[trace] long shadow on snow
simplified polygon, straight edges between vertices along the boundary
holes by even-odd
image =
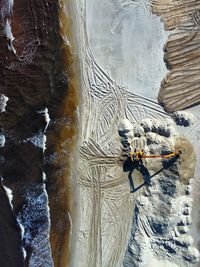
[[[163,166],[162,168],[152,175],[151,176],[148,170],[145,166],[142,161],[131,161],[130,156],[124,163],[123,168],[124,172],[129,172],[128,176],[130,187],[130,192],[133,193],[134,193],[140,189],[145,185],[149,185],[152,178],[160,173],[165,169],[167,169],[175,163],[179,157],[179,155],[177,155],[172,158],[168,160],[165,160],[162,162]],[[142,176],[143,174],[144,181],[142,184],[135,188],[134,186],[132,174],[135,169],[141,172]]]

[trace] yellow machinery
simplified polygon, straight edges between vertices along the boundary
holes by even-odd
[[[177,152],[179,153],[175,152],[172,152],[168,154],[162,155],[149,155],[145,154],[143,150],[141,151],[136,151],[132,152],[132,150],[129,154],[131,159],[131,161],[138,160],[140,160],[144,158],[167,158],[165,159],[180,155],[181,153],[181,151]]]

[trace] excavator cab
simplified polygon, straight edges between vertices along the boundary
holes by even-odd
[[[135,149],[133,153],[132,151],[128,154],[130,155],[131,161],[135,161],[133,160],[139,161],[143,158],[144,154],[144,150],[142,148],[142,151],[138,151]]]

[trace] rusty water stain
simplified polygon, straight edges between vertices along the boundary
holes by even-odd
[[[73,219],[73,208],[74,198],[73,191],[74,191],[71,177],[72,175],[72,167],[76,164],[74,160],[75,146],[76,146],[78,130],[77,112],[77,108],[79,104],[79,72],[76,61],[73,55],[74,50],[73,43],[73,34],[71,30],[72,22],[65,12],[65,5],[64,1],[60,1],[59,17],[61,22],[60,25],[60,32],[63,42],[60,48],[64,59],[64,70],[67,74],[68,78],[68,85],[67,92],[63,99],[62,103],[60,103],[62,114],[61,116],[67,120],[58,120],[55,124],[56,131],[47,136],[47,148],[48,146],[48,140],[56,139],[56,134],[59,133],[55,147],[56,159],[55,157],[54,166],[56,169],[54,177],[48,179],[48,186],[49,200],[51,219],[51,224],[50,239],[53,258],[55,267],[67,267],[70,260],[70,247],[69,247],[71,228],[71,217]],[[69,45],[66,40],[69,40],[70,46]]]

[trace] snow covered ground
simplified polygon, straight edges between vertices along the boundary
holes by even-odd
[[[200,147],[199,137],[200,127],[198,114],[199,107],[172,114],[166,113],[156,100],[160,87],[161,81],[166,77],[167,71],[163,58],[163,47],[169,35],[159,17],[151,13],[151,8],[148,1],[122,1],[118,0],[106,1],[77,0],[74,10],[78,19],[76,28],[79,33],[79,51],[82,82],[81,121],[80,148],[78,166],[79,195],[77,225],[71,266],[86,267],[108,267],[135,266],[142,267],[157,266],[161,267],[170,266],[197,266],[199,260],[197,226],[199,218],[197,209],[199,181],[198,171],[200,167],[198,162]],[[131,195],[127,176],[132,175],[136,187],[144,183],[141,173],[124,169],[126,154],[124,140],[128,142],[131,148],[144,149],[145,153],[154,154],[163,153],[167,151],[183,151],[179,159],[152,178],[152,187],[143,186]],[[144,164],[152,176],[163,166],[162,160],[145,160]],[[119,126],[122,132],[126,133],[123,138],[118,134]],[[127,123],[122,124],[125,119]]]

